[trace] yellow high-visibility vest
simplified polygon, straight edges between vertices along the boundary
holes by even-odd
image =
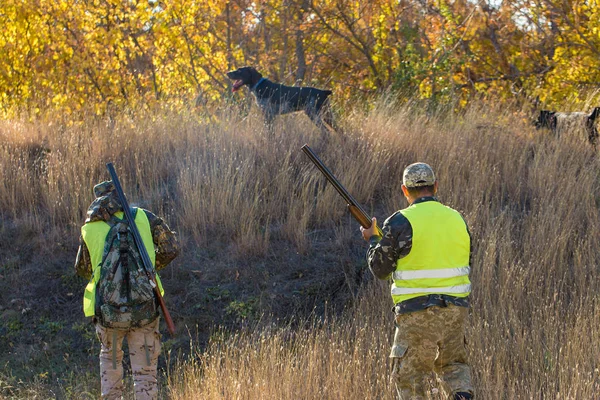
[[[94,221],[83,225],[81,229],[81,233],[86,246],[89,252],[93,271],[92,276],[85,289],[83,300],[83,307],[85,316],[90,317],[95,315],[95,304],[96,288],[100,275],[101,264],[104,251],[105,242],[111,226],[106,221]],[[137,209],[135,220],[136,225],[153,266],[155,266],[155,260],[156,254],[149,222],[147,215],[142,209]],[[155,275],[156,281],[162,295],[164,296],[164,291],[158,274]],[[124,213],[120,211],[114,214],[118,219],[124,219]]]
[[[432,294],[443,294],[458,297],[467,297],[471,291],[469,258],[470,254],[470,238],[466,224],[458,212],[436,201],[420,202],[400,211],[411,224],[413,233],[411,250],[407,256],[398,260],[396,268],[393,274],[393,284],[391,290],[392,297],[395,304],[417,297]]]

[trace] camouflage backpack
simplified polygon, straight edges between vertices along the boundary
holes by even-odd
[[[100,277],[96,290],[96,314],[99,318],[102,325],[109,328],[124,329],[143,326],[153,321],[158,315],[154,292],[149,280],[144,270],[142,259],[135,244],[133,236],[125,219],[121,220],[113,215],[108,223],[111,227],[106,237],[100,272]],[[132,209],[134,219],[138,209]]]

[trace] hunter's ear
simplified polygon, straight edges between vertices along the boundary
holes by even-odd
[[[401,186],[401,189],[405,197],[408,197],[409,193],[407,188],[403,183]]]

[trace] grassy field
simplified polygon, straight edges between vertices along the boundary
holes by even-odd
[[[344,184],[380,221],[406,204],[400,191],[402,168],[415,161],[427,161],[438,174],[441,201],[464,214],[474,239],[472,312],[466,334],[478,399],[591,399],[600,397],[600,250],[600,156],[580,137],[552,138],[548,132],[533,130],[528,112],[506,106],[475,103],[462,112],[426,112],[418,103],[398,104],[384,98],[369,108],[350,107],[339,113],[344,132],[324,138],[303,115],[280,119],[273,134],[266,131],[257,115],[218,111],[208,123],[195,115],[159,111],[122,115],[111,121],[90,117],[82,124],[71,125],[63,121],[0,121],[0,300],[2,321],[0,395],[9,398],[93,398],[98,395],[96,343],[78,313],[84,283],[71,277],[77,233],[91,199],[91,186],[108,177],[103,163],[113,160],[130,201],[160,213],[179,233],[185,248],[182,258],[164,277],[182,343],[165,342],[162,396],[175,399],[243,399],[392,398],[388,381],[388,355],[393,332],[388,285],[363,275],[365,245],[343,202],[298,149],[308,142]],[[52,288],[44,288],[34,277],[45,276],[46,268],[55,274]],[[29,356],[46,352],[39,369],[25,368]],[[43,303],[45,311],[36,307],[36,296],[54,298]],[[198,325],[204,339],[195,340],[194,327]],[[65,306],[57,317],[54,303]],[[49,367],[58,358],[66,364]],[[44,365],[54,372],[44,376]],[[69,343],[56,344],[66,335]]]

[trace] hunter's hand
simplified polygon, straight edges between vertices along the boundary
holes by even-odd
[[[377,221],[375,217],[373,217],[372,220],[372,224],[370,228],[366,229],[361,226],[360,230],[363,236],[364,240],[368,242],[372,236],[377,235],[378,235],[377,225]]]

